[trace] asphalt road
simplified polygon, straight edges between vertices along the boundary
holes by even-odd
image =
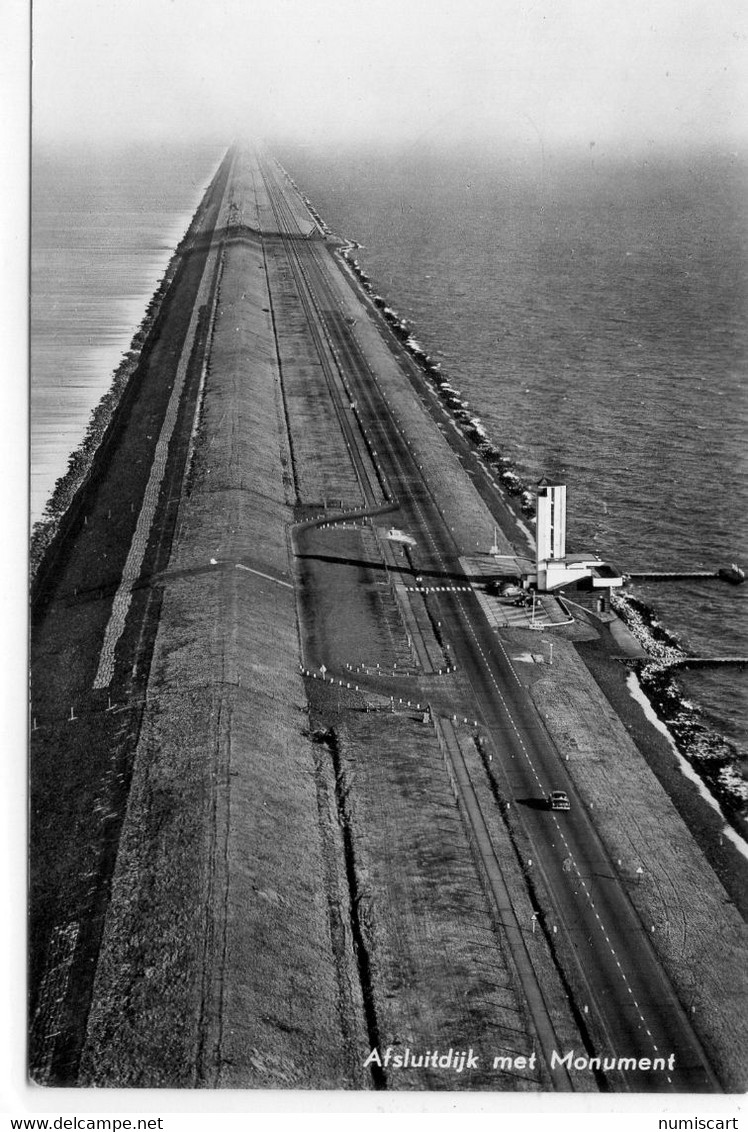
[[[491,629],[475,595],[447,592],[438,595],[444,633],[473,692],[465,714],[481,721],[492,746],[492,768],[499,790],[533,848],[526,867],[541,872],[551,903],[543,926],[551,939],[562,932],[569,946],[563,947],[569,983],[577,988],[576,1014],[586,1023],[598,1056],[664,1060],[665,1067],[605,1074],[610,1088],[637,1091],[719,1091],[719,1084],[658,960],[651,939],[651,925],[643,924],[629,900],[595,828],[594,815],[586,809],[496,631]],[[418,539],[418,567],[453,578],[461,573],[457,549],[437,504],[343,313],[332,279],[338,270],[325,244],[292,240],[298,287],[307,293],[308,314],[333,350],[340,371],[327,379],[341,383],[335,398],[367,498],[373,497],[371,462],[379,464],[379,477],[401,505],[396,522]],[[294,219],[284,207],[270,169],[266,168],[266,182],[273,198],[280,228],[294,236]],[[571,800],[571,812],[551,813],[542,803],[550,789],[565,789]],[[343,406],[351,392],[357,401],[359,420],[367,435],[354,428]]]

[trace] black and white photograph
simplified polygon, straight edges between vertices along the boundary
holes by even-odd
[[[256,1105],[261,1094],[312,1106],[319,1094],[382,1111],[478,1097],[482,1111],[613,1112],[640,1101],[655,1128],[731,1128],[748,1083],[748,585],[748,11],[736,0],[429,0],[34,0],[29,15],[28,248],[28,721],[25,772],[25,1020],[18,1026],[33,1103],[133,1091],[132,1110],[158,1112],[158,1091]]]

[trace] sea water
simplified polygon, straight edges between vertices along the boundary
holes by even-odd
[[[57,479],[67,470],[68,457],[83,437],[91,410],[110,385],[113,372],[144,315],[145,308],[224,151],[223,147],[187,146],[105,148],[34,146],[32,169],[31,254],[31,473],[30,510],[32,523],[40,518]]]

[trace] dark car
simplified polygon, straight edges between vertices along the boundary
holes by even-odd
[[[554,790],[548,796],[547,801],[548,809],[556,811],[566,811],[570,810],[570,802],[566,792],[559,790]]]

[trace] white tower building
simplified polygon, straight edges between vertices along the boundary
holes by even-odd
[[[566,485],[550,485],[544,477],[537,485],[536,507],[537,523],[536,533],[537,543],[537,564],[539,569],[542,562],[549,560],[563,560],[566,552],[565,540],[566,532]]]
[[[536,576],[535,581],[538,591],[547,592],[565,585],[588,579],[593,588],[608,588],[622,585],[623,579],[619,573],[593,553],[566,554],[566,485],[551,485],[546,478],[539,480],[536,490]]]

